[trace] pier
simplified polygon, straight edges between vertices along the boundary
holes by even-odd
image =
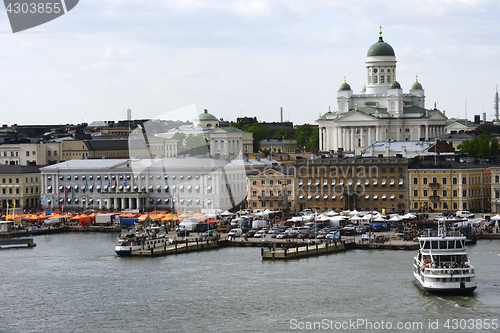
[[[346,251],[346,244],[342,242],[339,242],[335,244],[324,243],[320,244],[307,244],[303,246],[296,245],[295,247],[291,247],[273,248],[269,250],[261,249],[261,254],[262,260],[281,260],[298,259],[307,257],[323,255],[340,252]]]
[[[24,237],[20,238],[0,238],[0,249],[4,248],[25,247],[34,247],[37,245],[33,242],[33,238],[27,237]]]
[[[190,241],[186,239],[185,241],[178,241],[174,242],[174,244],[162,247],[162,248],[154,248],[149,249],[135,250],[131,252],[130,256],[141,257],[150,256],[148,257],[171,255],[200,251],[205,251],[210,250],[217,249],[223,246],[227,245],[228,241],[222,241],[212,240],[200,241],[197,239],[194,241]]]

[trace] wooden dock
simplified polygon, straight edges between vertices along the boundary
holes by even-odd
[[[204,251],[216,249],[220,248],[226,245],[227,241],[218,241],[216,240],[212,241],[208,240],[204,241],[199,241],[198,240],[194,241],[176,242],[174,244],[166,246],[159,248],[150,249],[136,250],[132,251],[130,256],[149,257],[170,255],[193,252],[198,251]]]
[[[340,242],[335,244],[330,244],[326,243],[309,245],[309,244],[302,246],[297,245],[294,247],[290,247],[274,248],[269,250],[261,249],[261,254],[262,260],[284,260],[297,259],[328,254],[341,252],[346,251],[346,247],[344,242]]]

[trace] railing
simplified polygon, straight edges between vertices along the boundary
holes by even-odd
[[[440,184],[436,182],[431,182],[433,183],[429,183],[429,186],[432,188],[436,188],[440,186]]]
[[[465,268],[424,268],[423,270],[424,274],[431,275],[447,275],[451,276],[456,275],[473,274],[475,272],[474,271],[473,267],[469,267]]]

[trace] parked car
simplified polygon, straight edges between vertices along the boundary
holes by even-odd
[[[240,228],[236,228],[231,230],[230,230],[228,234],[228,236],[237,237],[241,236],[243,233],[242,229]]]
[[[475,215],[470,212],[465,210],[463,211],[457,211],[455,215],[456,217],[461,218],[473,218],[474,216]]]
[[[266,234],[266,232],[264,231],[259,231],[255,233],[253,237],[256,238],[264,238]]]
[[[189,231],[187,229],[183,228],[177,231],[177,236],[180,237],[184,237],[189,236]]]
[[[366,228],[364,227],[359,227],[356,229],[356,233],[359,234],[365,234],[366,232]]]
[[[230,227],[226,225],[220,225],[217,227],[217,231],[220,232],[228,232],[230,229]]]
[[[287,235],[283,232],[282,232],[276,236],[276,239],[286,239],[287,237]]]
[[[256,232],[254,231],[249,231],[245,233],[245,237],[249,238],[250,237],[254,237],[254,236]]]

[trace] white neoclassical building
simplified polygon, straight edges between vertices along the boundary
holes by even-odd
[[[401,86],[396,79],[396,59],[394,50],[389,44],[383,41],[381,29],[379,40],[369,48],[365,62],[366,70],[366,84],[360,93],[354,94],[350,86],[345,80],[338,90],[337,99],[338,112],[328,111],[317,120],[320,132],[319,145],[321,151],[337,151],[340,147],[345,151],[354,151],[356,147],[365,147],[375,142],[389,139],[400,141],[415,141],[421,138],[430,139],[434,138],[445,133],[446,122],[447,118],[444,113],[436,109],[425,109],[425,95],[421,84],[416,80],[412,85],[408,93],[403,93]]]

